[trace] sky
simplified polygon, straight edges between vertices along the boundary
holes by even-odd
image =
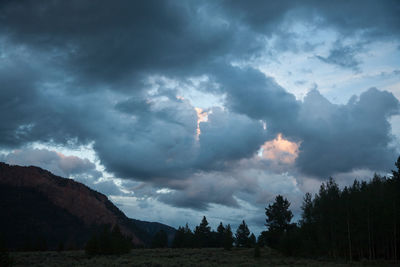
[[[400,2],[395,0],[313,1],[243,1],[233,0],[201,1],[156,1],[22,0],[24,1],[0,1],[0,160],[11,164],[40,166],[58,175],[75,179],[106,195],[129,217],[150,221],[158,221],[176,227],[188,223],[190,227],[198,226],[204,214],[214,229],[220,221],[235,227],[244,219],[255,234],[265,229],[265,209],[279,193],[290,201],[295,218],[299,218],[302,199],[306,192],[317,193],[321,183],[333,176],[341,186],[350,185],[355,178],[367,181],[375,173],[389,174],[400,152]]]

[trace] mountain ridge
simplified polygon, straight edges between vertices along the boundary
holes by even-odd
[[[0,162],[0,188],[2,192],[0,210],[3,215],[6,212],[18,218],[23,212],[27,217],[37,227],[36,231],[46,235],[46,229],[42,229],[46,224],[46,227],[54,228],[51,222],[46,222],[46,214],[51,214],[56,217],[50,217],[58,224],[56,234],[50,237],[45,238],[52,239],[50,243],[54,244],[58,234],[61,240],[61,232],[64,227],[68,229],[68,225],[62,226],[63,222],[62,218],[71,222],[77,219],[74,223],[78,225],[77,232],[86,232],[86,237],[94,229],[106,225],[114,226],[118,224],[122,233],[130,237],[133,244],[142,246],[149,245],[153,236],[155,235],[155,230],[162,230],[166,231],[169,237],[173,236],[175,229],[169,226],[159,223],[147,222],[129,218],[103,194],[94,190],[83,184],[70,179],[57,176],[48,171],[36,166],[26,166],[11,165]],[[6,230],[19,233],[21,237],[30,235],[24,227],[23,222],[17,221],[14,227],[12,223],[0,223],[0,229],[5,229],[2,227],[15,228]],[[28,205],[32,209],[37,210],[43,216],[39,217],[31,212],[24,210],[24,205]],[[78,239],[78,247],[82,247],[84,242]],[[74,236],[73,229],[68,232]],[[7,204],[9,201],[5,198],[12,199],[11,203]],[[25,203],[29,198],[32,203]],[[34,205],[36,200],[40,205]],[[10,217],[11,222],[16,218]],[[44,214],[42,209],[48,210]],[[28,196],[25,201],[24,196]],[[15,213],[17,209],[20,213]],[[54,229],[49,229],[49,233]],[[20,195],[19,199],[16,195]]]

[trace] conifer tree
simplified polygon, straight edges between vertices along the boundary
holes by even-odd
[[[225,227],[224,240],[224,249],[227,250],[231,250],[233,245],[234,240],[233,235],[230,224],[229,224]]]
[[[186,224],[184,230],[184,246],[182,247],[191,248],[195,246],[194,242],[194,235],[190,228],[189,227],[187,223]]]
[[[205,216],[203,216],[203,218],[199,226],[196,226],[194,234],[196,242],[196,246],[199,247],[208,247],[209,243],[209,240],[211,232],[211,228],[212,227],[208,226],[208,222]]]
[[[225,234],[226,230],[221,221],[219,225],[217,228],[217,245],[218,247],[222,247],[224,246],[224,242]]]
[[[292,212],[289,209],[290,203],[287,199],[280,195],[275,197],[275,202],[267,207],[265,213],[267,217],[266,220],[266,225],[268,229],[265,234],[265,241],[267,245],[273,248],[278,248],[279,245],[284,234],[289,230],[290,226],[290,222],[293,216]]]
[[[184,247],[185,235],[185,229],[183,227],[179,227],[177,231],[176,230],[175,235],[172,243],[172,247],[175,248],[180,248]]]
[[[287,230],[291,220],[293,218],[293,214],[292,213],[289,209],[290,205],[290,203],[286,198],[284,199],[281,195],[277,195],[279,196],[276,196],[275,201],[271,206],[271,204],[265,209],[267,218],[266,221],[266,225],[269,229],[271,231],[284,232]]]
[[[235,237],[236,237],[236,246],[239,247],[247,247],[249,243],[249,238],[250,232],[248,227],[244,220],[242,222],[237,229]]]
[[[254,234],[252,233],[249,238],[248,243],[248,247],[255,247],[256,243],[256,238]]]

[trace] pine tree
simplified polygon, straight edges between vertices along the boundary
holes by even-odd
[[[248,247],[255,247],[256,243],[256,238],[254,234],[252,233],[249,238],[248,241]]]
[[[196,246],[199,247],[208,247],[209,245],[209,240],[211,231],[211,227],[209,225],[208,227],[208,222],[205,216],[203,216],[203,218],[199,226],[196,226],[194,234],[196,242]]]
[[[280,195],[279,195],[275,198],[275,202],[271,205],[270,205],[265,209],[267,218],[266,221],[266,225],[269,229],[271,231],[276,231],[281,233],[286,231],[290,222],[293,217],[293,213],[289,210],[290,204],[290,203],[285,197],[285,199]]]
[[[233,245],[234,240],[233,235],[230,224],[229,224],[225,227],[224,240],[224,249],[227,250],[231,250]]]
[[[180,248],[184,247],[185,235],[185,229],[183,227],[179,227],[177,231],[176,230],[175,235],[172,243],[172,247],[175,248]]]
[[[194,234],[193,233],[189,227],[187,223],[186,224],[184,230],[184,243],[183,247],[187,248],[191,248],[195,246]]]
[[[224,242],[225,234],[226,230],[221,221],[219,225],[217,228],[217,245],[218,247],[222,247],[224,246]]]
[[[236,246],[239,247],[247,247],[249,243],[249,238],[250,232],[248,227],[244,220],[242,222],[237,229],[236,234]]]

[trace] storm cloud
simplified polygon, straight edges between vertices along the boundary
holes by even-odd
[[[293,176],[321,179],[358,170],[389,171],[399,151],[390,122],[392,117],[399,114],[398,75],[391,75],[394,82],[386,87],[361,82],[345,91],[354,97],[338,102],[329,94],[336,91],[336,82],[361,79],[361,75],[372,75],[367,63],[378,51],[368,51],[370,44],[400,45],[400,5],[398,1],[337,1],[333,2],[309,1],[116,1],[27,1],[3,1],[0,6],[0,149],[4,151],[0,159],[19,164],[36,164],[62,175],[76,177],[90,173],[100,179],[99,166],[117,178],[143,183],[151,188],[149,195],[171,206],[205,210],[212,204],[240,208],[244,201],[259,206],[273,197],[274,187],[297,196]],[[32,149],[33,144],[71,148],[90,145],[98,159],[96,163],[78,158],[61,157],[56,151]],[[85,181],[111,195],[123,194],[117,184],[108,179]],[[319,86],[320,91],[304,89],[300,98],[286,82],[292,78],[297,86],[304,87],[326,77],[328,86]],[[283,64],[289,62],[285,68],[298,64],[303,71],[279,73],[277,69],[267,68],[268,64]],[[385,65],[379,73],[394,73],[399,69],[391,69]],[[269,148],[274,152],[265,158],[262,149]],[[316,70],[323,70],[324,77],[313,77]],[[165,194],[154,193],[166,187],[172,192]],[[295,144],[296,150],[284,150],[287,144]],[[286,187],[275,186],[280,180]],[[290,155],[290,160],[283,160],[283,155]],[[388,78],[381,75],[381,82]],[[316,35],[315,39],[304,38]]]
[[[82,159],[78,157],[74,156],[66,156],[62,154],[57,152],[44,149],[25,149],[23,150],[15,150],[5,155],[0,155],[1,160],[13,165],[40,166],[52,172],[57,175],[64,176],[68,177],[72,175],[88,175],[97,178],[102,174],[96,170],[95,164],[87,159]]]

